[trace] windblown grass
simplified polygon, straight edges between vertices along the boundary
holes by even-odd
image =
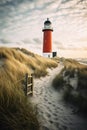
[[[62,71],[57,75],[55,77],[52,82],[53,85],[55,89],[59,89],[63,88],[63,87],[65,83],[65,81],[64,81],[62,73],[63,73],[63,68]]]
[[[55,88],[59,88],[63,89],[64,94],[63,95],[64,100],[69,101],[71,103],[72,103],[78,107],[78,109],[84,113],[84,111],[86,115],[87,113],[87,65],[81,64],[76,61],[72,59],[63,59],[64,64],[65,66],[63,70],[62,69],[61,73],[56,76],[53,80],[53,85]],[[64,81],[64,77],[68,77],[68,79],[73,78],[74,78],[74,74],[77,73],[78,78],[78,80],[77,89],[75,90],[69,83],[69,82]],[[76,71],[77,69],[77,72]]]
[[[3,130],[39,130],[39,125],[38,121],[31,104],[27,99],[24,94],[21,88],[22,88],[22,84],[17,82],[19,80],[23,77],[24,77],[26,73],[32,73],[37,77],[45,76],[48,72],[47,73],[47,68],[56,67],[58,63],[51,59],[43,58],[40,56],[32,53],[24,49],[14,48],[7,48],[1,47],[0,50],[0,60],[2,63],[2,65],[0,65],[0,129]]]
[[[57,62],[51,59],[45,58],[38,55],[32,53],[24,49],[14,48],[2,48],[4,47],[0,48],[0,59],[4,59],[5,63],[4,67],[5,66],[9,68],[7,69],[10,69],[13,74],[13,70],[15,72],[17,72],[18,69],[18,73],[19,72],[23,74],[27,72],[29,73],[33,72],[36,77],[38,77],[45,76],[47,73],[47,68],[57,67],[58,63],[57,65]]]
[[[73,59],[66,59],[62,62],[64,62],[64,66],[67,68],[76,69],[82,69],[87,67],[86,65],[82,64],[81,64],[75,60]]]
[[[21,89],[13,85],[12,84],[9,80],[5,82],[0,82],[0,129],[3,130],[38,130],[39,128],[39,124],[32,108],[32,105],[30,103],[28,104],[27,100],[23,93]]]

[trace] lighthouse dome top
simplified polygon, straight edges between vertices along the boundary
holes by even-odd
[[[44,28],[41,30],[44,31],[48,30],[53,31],[52,25],[48,17],[47,19],[44,23]]]
[[[43,23],[46,25],[50,25],[51,23],[48,17],[47,20]]]

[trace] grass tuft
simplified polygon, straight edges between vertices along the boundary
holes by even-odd
[[[54,78],[52,83],[55,89],[63,88],[65,82],[62,75],[62,71],[61,70],[60,74],[56,75],[56,77]]]

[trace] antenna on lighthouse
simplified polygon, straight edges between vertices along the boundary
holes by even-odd
[[[46,57],[50,57],[51,59],[52,55],[52,32],[53,30],[51,22],[48,17],[47,19],[44,23],[44,27],[42,31],[43,31],[43,56]]]

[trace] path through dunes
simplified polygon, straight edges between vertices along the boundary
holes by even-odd
[[[68,105],[63,102],[62,99],[62,93],[55,90],[52,86],[52,81],[53,79],[62,69],[64,67],[62,63],[60,63],[57,68],[51,70],[50,68],[49,73],[49,75],[43,78],[38,79],[34,79],[34,95],[35,96],[31,97],[31,101],[37,106],[37,113],[39,121],[41,124],[41,130],[87,130],[87,120],[75,114],[75,107],[72,106],[68,104]]]

